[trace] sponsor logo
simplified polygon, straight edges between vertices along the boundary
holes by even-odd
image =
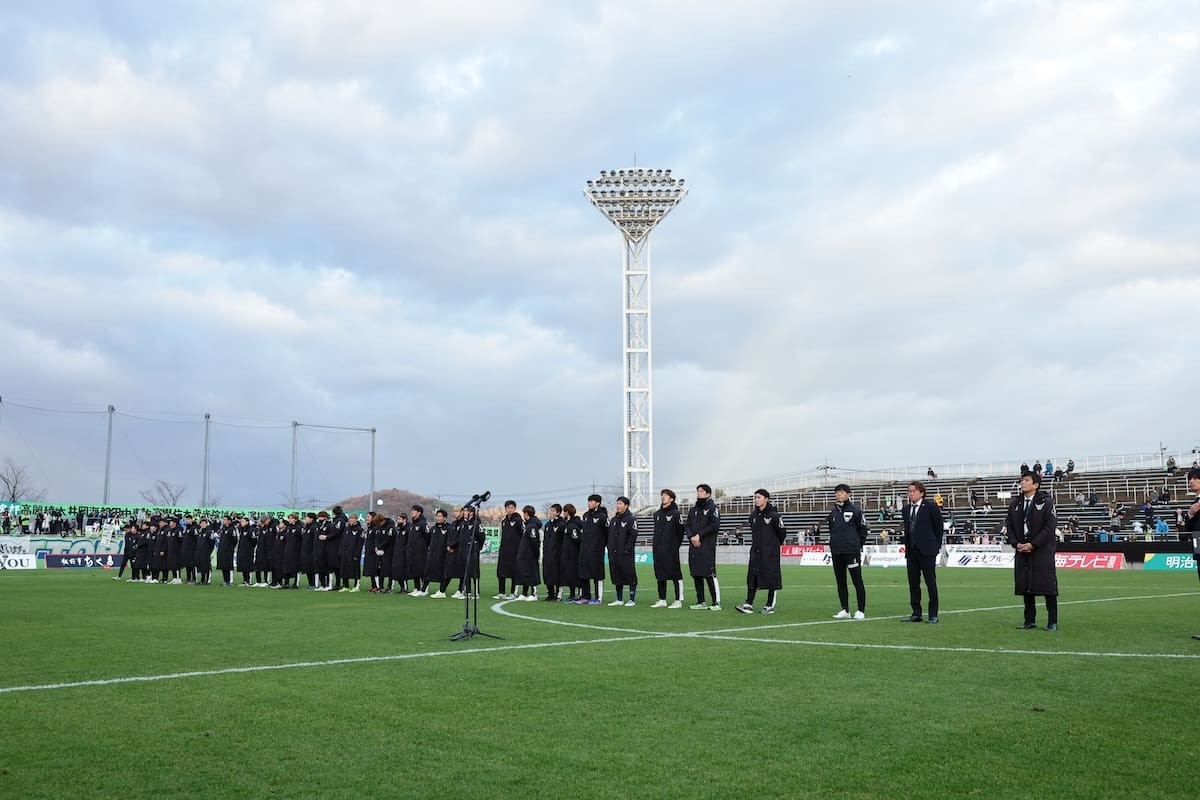
[[[19,554],[7,553],[5,554],[0,554],[0,569],[5,570],[29,570],[36,569],[36,556],[28,554]]]
[[[50,569],[65,568],[89,568],[112,569],[121,567],[123,555],[105,554],[47,554],[45,558],[46,568]]]
[[[800,557],[807,553],[825,553],[828,549],[822,545],[782,545],[780,549],[781,556],[788,557]]]
[[[1195,556],[1191,554],[1150,553],[1145,556],[1144,569],[1157,571],[1172,570],[1194,571],[1197,567]]]
[[[1118,570],[1125,567],[1124,553],[1055,553],[1055,567],[1061,569],[1093,569]]]

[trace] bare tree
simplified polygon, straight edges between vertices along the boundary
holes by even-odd
[[[3,466],[0,470],[0,488],[3,492],[3,500],[9,503],[30,502],[38,502],[44,500],[46,495],[45,489],[34,487],[29,471],[25,466],[17,464],[10,459],[5,459]]]
[[[176,507],[187,488],[186,484],[177,485],[161,479],[155,481],[154,486],[147,490],[139,490],[140,496],[148,503],[153,506],[164,507]]]

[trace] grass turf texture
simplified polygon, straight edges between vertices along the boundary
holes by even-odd
[[[1015,630],[1022,617],[1006,570],[939,570],[943,620],[938,626],[897,623],[909,611],[903,570],[868,569],[868,621],[829,621],[837,605],[830,569],[788,567],[775,616],[737,614],[744,569],[722,568],[724,612],[654,609],[653,574],[645,569],[637,608],[508,602],[502,612],[622,630],[600,630],[507,617],[481,602],[480,627],[507,640],[444,641],[462,626],[462,602],[404,597],[116,583],[103,571],[0,572],[4,638],[0,656],[0,688],[350,658],[411,655],[415,658],[208,675],[86,687],[0,692],[0,797],[454,797],[1033,797],[1194,797],[1192,753],[1200,728],[1193,699],[1200,660],[1165,655],[1200,656],[1200,590],[1192,573],[1062,573],[1061,631]],[[1151,659],[1061,654],[1070,652],[1159,654]]]

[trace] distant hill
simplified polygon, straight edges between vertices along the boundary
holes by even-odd
[[[376,504],[375,509],[393,517],[400,513],[407,513],[413,504],[419,504],[423,506],[427,517],[432,518],[439,505],[437,499],[419,495],[406,490],[395,488],[376,490],[375,496],[377,501],[382,500],[382,504]],[[338,502],[348,512],[352,510],[369,510],[369,496],[365,494],[344,499]],[[450,501],[443,500],[441,506],[449,511],[452,506]]]

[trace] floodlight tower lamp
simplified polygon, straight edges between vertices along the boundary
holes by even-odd
[[[622,312],[624,429],[622,446],[623,454],[624,492],[636,510],[653,504],[653,468],[651,348],[650,233],[688,193],[683,180],[672,178],[670,170],[634,169],[601,170],[598,179],[586,181],[585,196],[621,233],[623,240],[623,289]]]

